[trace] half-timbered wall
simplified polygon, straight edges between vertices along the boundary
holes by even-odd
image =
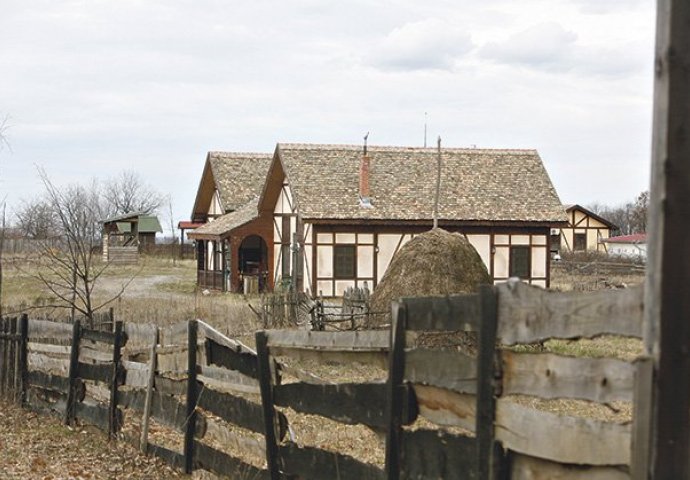
[[[273,250],[274,266],[274,284],[277,285],[281,278],[285,278],[290,276],[292,271],[292,253],[291,248],[293,233],[297,233],[299,236],[296,208],[290,188],[287,183],[284,183],[275,206],[273,219],[274,221]]]
[[[310,234],[305,237],[304,256],[305,285],[310,286],[315,293],[321,293],[325,296],[341,296],[346,289],[353,286],[361,287],[366,283],[371,288],[375,287],[382,278],[392,258],[400,248],[414,237],[417,233],[361,231],[329,231],[323,226],[312,227],[309,223],[305,228]],[[519,276],[529,283],[543,287],[549,284],[549,261],[547,237],[548,230],[542,229],[541,233],[479,233],[465,234],[466,239],[475,247],[496,284],[502,282],[513,276]],[[349,245],[354,249],[354,274],[347,278],[339,275],[335,264],[338,257],[336,250],[343,247],[346,252]]]
[[[583,251],[585,250],[590,251],[607,252],[607,245],[602,241],[610,237],[610,229],[607,225],[579,210],[575,209],[568,211],[568,220],[570,227],[560,229],[560,250],[566,252]]]
[[[215,190],[209,207],[208,216],[209,218],[213,218],[221,215],[224,213],[220,204],[219,195],[217,190]]]

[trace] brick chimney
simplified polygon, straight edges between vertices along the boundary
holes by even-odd
[[[369,184],[370,166],[370,160],[369,156],[365,153],[362,157],[360,162],[359,175],[359,192],[360,198],[369,198],[370,196]]]

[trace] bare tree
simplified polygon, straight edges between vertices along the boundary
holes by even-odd
[[[155,212],[164,202],[164,197],[145,183],[137,172],[126,170],[121,172],[118,176],[109,178],[105,183],[103,194],[106,204],[107,211],[108,216],[120,214],[134,213],[134,212],[147,214]]]
[[[57,304],[49,306],[68,308],[73,318],[78,312],[92,322],[94,313],[120,297],[133,277],[125,283],[117,294],[97,304],[94,300],[94,288],[107,267],[98,261],[101,232],[98,183],[94,182],[88,187],[72,185],[60,190],[53,184],[44,170],[39,169],[39,175],[45,188],[47,201],[54,212],[58,221],[60,238],[59,248],[47,243],[40,249],[42,264],[36,276],[42,283],[58,300]]]
[[[171,247],[170,245],[171,253],[171,258],[174,266],[176,263],[176,251],[177,239],[174,222],[174,216],[171,195],[168,195],[167,201],[168,205],[168,210],[170,226],[171,238]]]
[[[51,202],[47,199],[43,197],[37,197],[30,200],[22,200],[21,204],[15,214],[17,222],[17,228],[28,238],[44,240],[50,238],[56,237],[60,231],[60,224],[57,214],[54,210]]]
[[[10,145],[7,136],[7,132],[9,129],[9,115],[5,115],[0,122],[0,152],[5,148],[10,149]]]

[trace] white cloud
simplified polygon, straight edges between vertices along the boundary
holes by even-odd
[[[547,68],[568,69],[573,56],[573,52],[578,37],[576,33],[565,29],[559,24],[550,22],[532,26],[501,41],[488,42],[480,50],[479,54],[484,58],[507,64],[522,65],[537,68]]]
[[[441,20],[432,18],[426,20],[411,22],[394,29],[386,35],[375,48],[370,58],[372,64],[384,69],[403,70],[425,70],[429,69],[448,70],[452,69],[456,61],[471,50],[473,46],[470,35],[460,26]]]

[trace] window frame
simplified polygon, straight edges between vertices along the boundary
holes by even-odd
[[[583,252],[587,250],[587,233],[573,233],[573,252]]]
[[[531,247],[527,245],[511,245],[509,251],[510,256],[509,261],[509,277],[516,277],[522,279],[531,279],[531,266],[532,256]],[[522,251],[526,252],[526,258],[525,262],[526,268],[526,275],[522,275],[516,274],[516,268],[515,264],[517,257],[515,254],[518,251]]]
[[[333,244],[333,278],[337,280],[355,280],[357,277],[357,244]],[[344,273],[339,271],[339,265],[338,260],[339,256],[339,252],[341,253],[346,250],[351,251],[351,276],[349,271]]]

